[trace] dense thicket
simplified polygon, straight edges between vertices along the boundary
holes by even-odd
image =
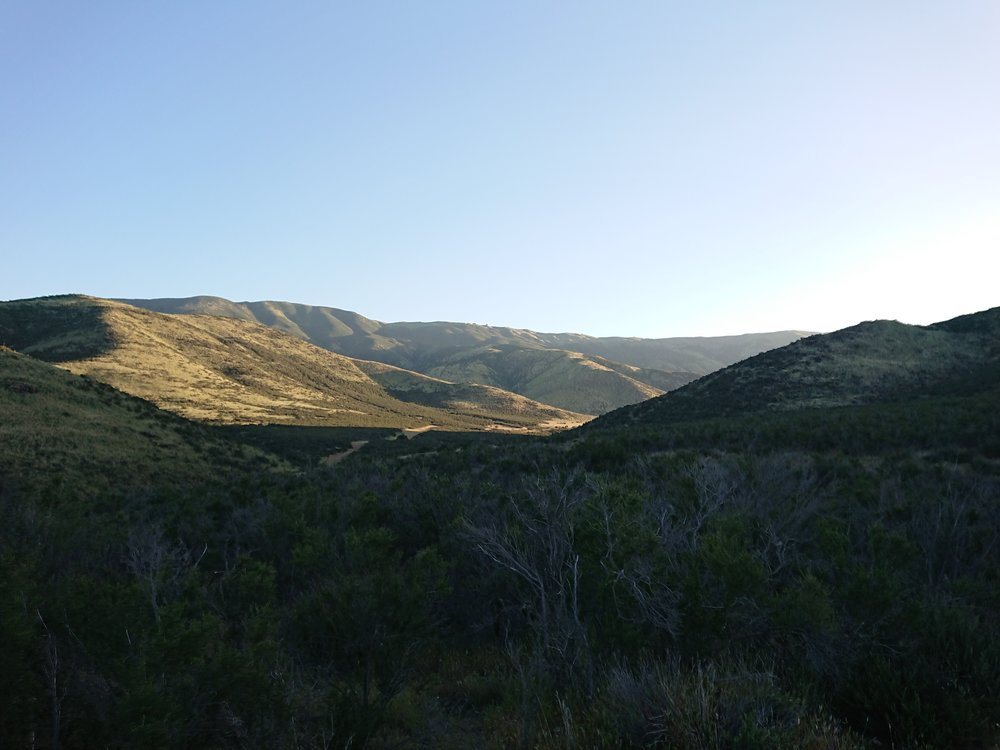
[[[980,402],[929,401],[914,407],[868,407],[638,431],[604,431],[549,440],[425,435],[406,442],[378,439],[335,466],[318,468],[306,433],[269,432],[257,444],[290,443],[286,455],[301,461],[301,472],[247,474],[199,488],[159,486],[96,497],[8,472],[0,480],[0,745],[11,747],[592,747],[992,747],[1000,738],[1000,498],[995,401],[987,394]]]

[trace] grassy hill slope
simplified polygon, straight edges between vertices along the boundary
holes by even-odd
[[[489,345],[462,351],[442,359],[440,363],[428,370],[428,374],[454,381],[486,383],[525,395],[535,400],[583,413],[600,414],[627,404],[636,403],[661,394],[693,380],[697,376],[687,373],[671,373],[640,368],[574,352],[551,349],[531,349],[514,345]]]
[[[73,296],[0,303],[0,336],[27,354],[47,359],[73,372],[88,375],[189,418],[222,423],[275,423],[338,426],[414,427],[432,424],[447,429],[500,429],[533,430],[581,422],[582,417],[482,386],[458,385],[374,363],[362,363],[315,346],[258,323],[226,317],[165,315],[115,302]]]
[[[563,348],[626,363],[644,368],[674,372],[688,372],[703,375],[768,350],[784,346],[811,334],[804,331],[789,330],[783,331],[712,337],[675,337],[655,339],[616,337],[591,337],[566,334],[551,335],[551,340],[560,344]]]
[[[280,468],[280,463],[268,455],[216,437],[210,431],[93,379],[78,376],[9,349],[0,349],[0,480],[48,485],[48,492],[57,498],[63,493],[94,493],[114,487],[117,491],[130,485],[165,483],[176,485],[218,477],[223,467],[250,471]]]
[[[585,413],[600,413],[671,390],[697,377],[768,349],[784,345],[805,335],[797,331],[722,337],[647,339],[613,337],[601,338],[569,333],[541,333],[525,329],[450,322],[406,322],[384,323],[341,309],[271,301],[237,303],[214,297],[121,300],[151,310],[171,313],[202,314],[257,321],[322,347],[352,357],[373,360],[461,382],[494,385],[546,403]]]

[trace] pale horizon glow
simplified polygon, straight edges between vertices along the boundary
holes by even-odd
[[[827,332],[879,317],[923,325],[1000,305],[996,282],[1000,261],[1000,5],[990,0],[865,3],[578,3],[282,4],[251,0],[239,3],[6,3],[0,15],[0,300],[66,293],[132,298],[214,295],[237,301],[278,300],[342,308],[382,321],[444,320],[604,336],[711,336],[794,329]]]

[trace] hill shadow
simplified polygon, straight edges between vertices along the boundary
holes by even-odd
[[[111,328],[104,318],[104,308],[78,296],[66,295],[0,303],[0,344],[38,359],[49,362],[65,362],[94,358],[111,351],[115,345],[115,339]]]

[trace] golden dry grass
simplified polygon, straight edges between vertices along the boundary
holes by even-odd
[[[586,418],[493,388],[456,384],[382,364],[350,359],[255,322],[211,316],[162,314],[111,301],[77,297],[0,304],[0,322],[6,313],[18,312],[22,321],[44,313],[61,323],[29,343],[25,350],[82,351],[87,356],[55,358],[56,364],[76,374],[85,374],[192,420],[232,424],[265,423],[342,426],[417,427],[433,423],[444,429],[496,429],[536,431],[541,423],[578,424]],[[73,346],[96,338],[112,342],[101,350]]]

